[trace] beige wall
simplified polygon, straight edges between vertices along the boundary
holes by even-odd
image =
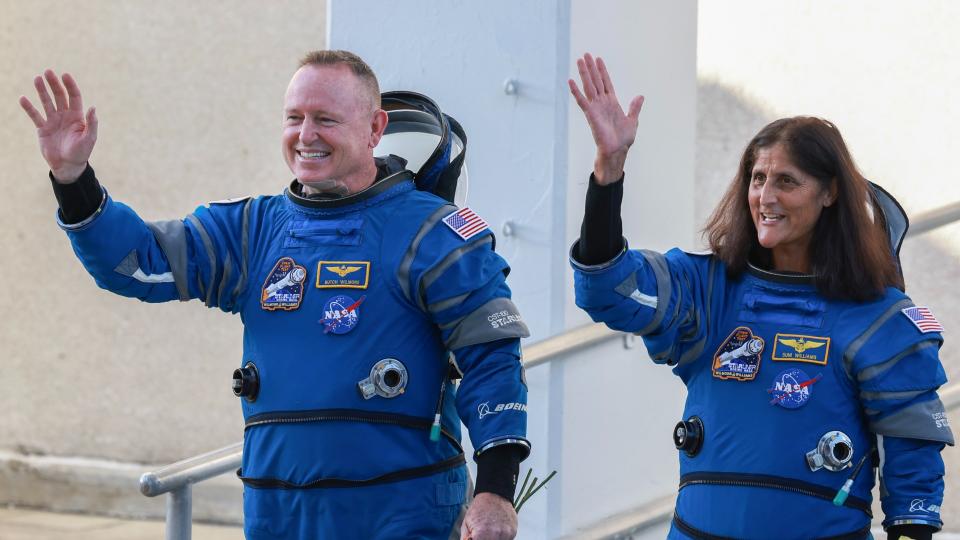
[[[243,420],[229,386],[231,372],[241,359],[241,326],[239,318],[205,308],[197,302],[149,306],[99,290],[74,258],[66,238],[53,221],[55,204],[31,124],[17,104],[18,96],[33,94],[32,77],[46,67],[70,71],[80,84],[87,105],[96,105],[100,121],[99,140],[91,161],[110,194],[137,209],[145,219],[179,218],[206,201],[250,194],[280,192],[290,177],[280,155],[279,132],[283,91],[301,53],[325,45],[325,2],[308,0],[280,2],[242,1],[56,1],[6,2],[0,18],[0,182],[3,186],[0,271],[5,286],[0,289],[0,412],[0,450],[145,462],[167,462],[240,440]]]

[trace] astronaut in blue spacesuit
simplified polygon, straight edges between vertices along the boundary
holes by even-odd
[[[378,538],[514,538],[517,524],[512,502],[519,463],[529,452],[526,430],[526,389],[521,372],[519,339],[529,335],[506,286],[507,263],[493,251],[494,237],[481,216],[414,187],[413,175],[396,156],[375,159],[372,153],[388,123],[374,74],[360,58],[343,51],[317,51],[306,56],[286,91],[282,140],[285,160],[296,178],[282,195],[210,203],[181,220],[147,223],[102,189],[87,161],[96,139],[97,119],[92,109],[85,113],[77,83],[66,73],[60,80],[51,70],[34,80],[43,112],[21,97],[21,105],[35,123],[60,208],[58,219],[80,260],[102,288],[149,302],[200,299],[208,306],[239,314],[244,324],[244,355],[233,381],[246,420],[241,478],[244,483],[245,533],[249,539]],[[460,438],[460,419],[468,426],[478,465],[475,494],[466,509],[468,481]]]
[[[625,157],[635,138],[643,97],[637,96],[624,114],[603,61],[586,54],[578,63],[582,87],[570,80],[571,91],[591,127],[598,152],[589,186],[581,236],[571,249],[577,304],[595,320],[642,336],[653,362],[670,365],[689,391],[682,420],[672,434],[680,457],[680,487],[669,538],[808,539],[869,539],[874,466],[879,469],[881,504],[888,538],[928,538],[941,527],[944,465],[939,452],[954,439],[936,390],[947,381],[938,356],[942,327],[927,307],[916,306],[904,293],[896,255],[901,237],[889,238],[887,228],[896,216],[884,214],[880,191],[875,193],[856,169],[838,130],[830,122],[810,117],[785,118],[767,125],[747,146],[734,181],[705,228],[712,253],[693,254],[674,249],[665,254],[627,249],[620,219]]]

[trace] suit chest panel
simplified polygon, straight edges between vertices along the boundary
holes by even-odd
[[[720,401],[735,401],[746,408],[748,415],[770,416],[801,424],[822,422],[822,417],[853,422],[859,418],[859,405],[855,389],[843,371],[843,355],[848,339],[843,327],[852,323],[843,319],[843,311],[810,290],[746,280],[741,284],[726,290],[711,314],[714,324],[702,357],[689,383],[702,387],[706,394]]]

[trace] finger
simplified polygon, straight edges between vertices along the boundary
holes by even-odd
[[[576,102],[581,110],[585,110],[588,103],[586,98],[577,86],[573,79],[568,79],[568,85],[573,96]]]
[[[87,112],[86,117],[86,123],[87,125],[86,130],[89,136],[96,140],[97,135],[98,131],[98,119],[96,115],[96,111],[95,107],[91,107]]]
[[[585,57],[585,61],[592,80],[596,88],[598,94],[604,94],[605,90],[601,76],[597,66],[596,60],[590,55],[586,53]]]
[[[64,73],[62,78],[69,98],[68,108],[71,110],[80,112],[84,111],[82,97],[79,88],[74,78],[68,73]]]
[[[583,91],[588,101],[594,99],[597,94],[596,89],[585,62],[583,59],[578,59],[577,62],[578,72],[579,72],[583,87]]]
[[[643,104],[645,99],[643,95],[640,95],[633,98],[630,104],[629,108],[628,117],[634,120],[637,120]]]
[[[22,95],[19,100],[20,105],[33,122],[38,129],[44,125],[45,121],[43,116],[32,104],[29,99]]]
[[[34,84],[45,113],[48,119],[55,111],[56,113],[53,103],[45,85],[44,80],[40,75],[34,78]]]
[[[615,91],[610,77],[608,71],[602,58],[597,57],[596,61],[601,80],[606,92],[610,93],[615,95]]]
[[[62,111],[67,109],[67,99],[66,94],[60,80],[52,70],[49,69],[44,72],[44,76],[47,82],[50,87],[54,97],[57,109],[58,110]]]

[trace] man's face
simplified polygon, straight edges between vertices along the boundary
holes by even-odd
[[[343,195],[355,193],[369,186],[376,176],[371,152],[378,142],[386,125],[386,113],[375,108],[372,96],[346,65],[319,66],[309,65],[301,68],[294,74],[285,96],[282,144],[284,157],[291,171],[305,188],[305,192],[329,192]]]

